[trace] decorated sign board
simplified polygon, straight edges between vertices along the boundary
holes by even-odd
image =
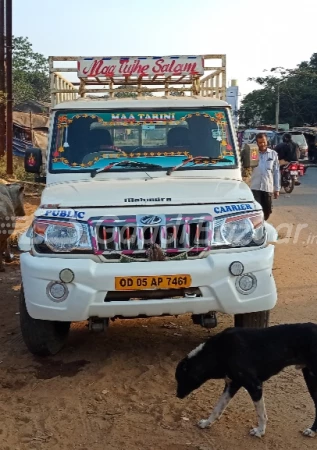
[[[162,57],[106,57],[101,59],[89,58],[80,59],[77,63],[77,75],[82,78],[97,77],[148,76],[162,76],[166,77],[173,76],[196,75],[203,75],[204,71],[204,60],[202,56],[166,56]]]

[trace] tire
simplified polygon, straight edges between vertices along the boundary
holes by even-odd
[[[267,311],[263,311],[259,312],[244,314],[238,314],[234,316],[234,325],[235,327],[252,328],[265,328],[269,327],[269,324],[270,312],[268,309]]]
[[[29,351],[36,356],[42,356],[42,357],[55,355],[63,348],[68,336],[71,322],[62,322],[33,319],[28,313],[25,300],[23,288],[21,288],[20,295],[20,324],[23,340]]]
[[[285,192],[289,194],[293,191],[295,184],[295,180],[293,176],[291,178],[291,184],[287,186],[284,186],[284,188]]]

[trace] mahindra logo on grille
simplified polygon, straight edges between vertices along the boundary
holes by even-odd
[[[157,225],[161,223],[162,222],[162,218],[158,216],[154,216],[148,215],[141,218],[140,219],[140,223],[144,224],[145,225]]]

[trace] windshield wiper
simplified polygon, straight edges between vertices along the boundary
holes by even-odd
[[[207,161],[208,164],[215,164],[220,161],[223,162],[233,162],[230,160],[225,158],[200,156],[196,156],[185,160],[182,163],[167,170],[166,174],[169,175],[173,172],[186,165],[190,162],[201,161],[203,165]]]
[[[102,172],[106,172],[110,170],[114,167],[116,166],[129,167],[133,167],[143,169],[151,168],[152,169],[163,169],[162,165],[158,165],[150,163],[141,162],[126,160],[122,160],[124,161],[115,162],[108,165],[102,168],[92,170],[91,172],[91,176],[92,178],[96,176],[97,174]]]

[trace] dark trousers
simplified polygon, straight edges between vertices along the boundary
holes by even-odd
[[[272,193],[267,192],[258,190],[252,190],[252,192],[256,201],[261,204],[263,210],[264,216],[264,220],[268,219],[272,212]]]

